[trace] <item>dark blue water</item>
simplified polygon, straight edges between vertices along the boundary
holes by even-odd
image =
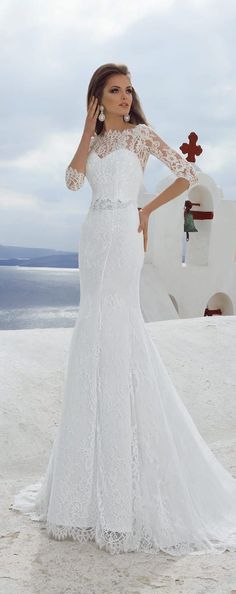
[[[0,330],[15,329],[59,327],[67,327],[74,326],[77,317],[80,298],[79,277],[79,269],[41,268],[30,268],[10,266],[8,267],[0,267]]]

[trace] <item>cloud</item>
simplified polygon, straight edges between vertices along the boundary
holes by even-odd
[[[69,3],[64,0],[57,0],[56,4],[53,0],[41,0],[40,4],[30,3],[26,0],[22,0],[20,6],[17,0],[11,0],[11,2],[5,0],[2,4],[0,12],[1,24],[7,27],[11,21],[11,33],[17,33],[31,29],[37,29],[39,28],[45,32],[45,37],[47,37],[47,32],[51,31],[51,44],[53,44],[60,34],[67,30],[76,31],[85,31],[95,36],[96,41],[103,43],[107,39],[120,34],[133,23],[140,20],[150,13],[154,15],[169,11],[174,4],[176,0],[146,0],[137,4],[136,0],[119,0],[119,3],[111,3],[110,0],[102,0],[99,3],[94,0],[69,0]]]
[[[75,146],[78,139],[81,135],[82,131],[77,134],[74,132],[64,133],[55,132],[44,136],[40,143],[26,151],[21,153],[17,156],[12,158],[0,159],[0,167],[21,169],[26,172],[32,171],[36,173],[44,174],[48,173],[53,174],[56,170],[65,165],[65,160],[67,153],[69,158],[71,146]]]
[[[37,199],[35,196],[27,195],[22,195],[18,192],[14,192],[6,188],[0,188],[0,207],[1,211],[6,210],[12,211],[10,210],[19,211],[34,211],[39,210],[39,204]]]

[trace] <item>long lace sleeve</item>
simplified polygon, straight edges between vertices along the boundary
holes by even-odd
[[[65,177],[65,181],[66,185],[70,190],[74,191],[78,190],[83,186],[85,179],[85,173],[79,171],[71,166],[68,166],[66,170]],[[90,140],[90,142],[88,155],[93,145],[94,137],[92,136]]]
[[[187,179],[189,182],[189,188],[198,182],[198,177],[195,170],[193,166],[188,162],[180,155],[176,151],[166,144],[164,140],[159,137],[153,129],[149,126],[145,126],[146,130],[145,139],[146,145],[149,151],[149,153],[155,156],[159,159],[172,170],[176,177],[181,178]]]

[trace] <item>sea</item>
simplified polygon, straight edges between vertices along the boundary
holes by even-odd
[[[79,269],[26,267],[20,266],[0,266],[0,330],[7,330],[41,328],[70,327],[74,326],[77,318],[80,299]]]

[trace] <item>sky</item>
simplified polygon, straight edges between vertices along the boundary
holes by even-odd
[[[235,173],[236,151],[236,81],[235,50],[236,0],[137,0],[121,0],[117,3],[102,0],[0,0],[0,64],[1,84],[0,120],[1,134],[0,159],[0,244],[58,249],[77,251],[80,231],[91,201],[91,189],[87,180],[78,192],[69,191],[65,184],[65,171],[79,144],[87,114],[86,101],[87,88],[93,72],[101,65],[110,62],[127,64],[131,75],[131,81],[137,92],[148,121],[164,141],[177,150],[182,143],[188,140],[189,132],[196,131],[203,152],[196,162],[200,169],[211,176],[222,189],[225,199],[236,200],[236,177]],[[151,155],[146,168],[144,178],[145,190],[154,198],[159,181],[171,173],[168,168]]]

